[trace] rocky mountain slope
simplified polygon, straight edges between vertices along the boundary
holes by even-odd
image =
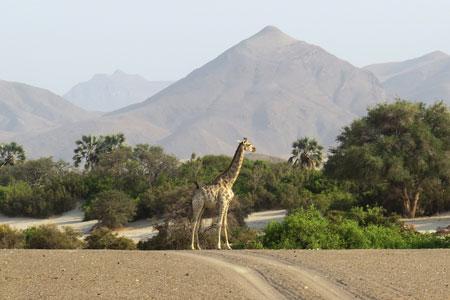
[[[443,100],[450,105],[450,56],[440,51],[436,51],[420,57],[400,62],[396,62],[376,64],[365,67],[365,69],[374,73],[382,83],[388,93],[392,98],[398,97],[415,101],[422,101],[426,103],[432,103],[438,100]]]
[[[33,134],[44,131],[77,121],[83,121],[95,116],[63,99],[59,96],[47,90],[16,82],[12,82],[0,80],[0,140],[7,139],[15,135],[24,133]]]
[[[83,134],[124,131],[130,143],[151,143],[161,145],[181,158],[189,157],[192,152],[199,154],[216,153],[232,154],[235,149],[237,138],[248,137],[255,145],[258,152],[286,158],[290,152],[292,142],[299,137],[308,136],[314,137],[327,146],[332,144],[341,127],[351,122],[356,116],[364,114],[366,108],[385,99],[385,92],[378,80],[372,73],[358,68],[338,58],[319,47],[295,39],[270,26],[227,50],[216,58],[145,101],[107,114],[95,120],[61,127],[39,135],[23,135],[18,138],[31,152],[41,155],[45,153],[64,158],[70,158],[75,140]]]
[[[123,71],[117,70],[112,75],[102,74],[95,74],[92,79],[78,84],[65,94],[64,98],[78,106],[91,111],[98,111],[107,112],[119,109],[131,104],[143,101],[170,85],[172,81],[149,81],[139,75],[132,75],[124,73]]]

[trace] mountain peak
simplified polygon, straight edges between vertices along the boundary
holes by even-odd
[[[245,41],[256,45],[261,48],[271,48],[271,45],[285,45],[297,42],[297,40],[290,36],[286,34],[276,27],[271,25],[265,27],[260,31],[246,40]]]
[[[275,26],[271,25],[268,25],[264,27],[259,33],[273,33],[284,34],[280,29]]]

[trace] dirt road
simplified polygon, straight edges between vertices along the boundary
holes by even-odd
[[[46,250],[0,250],[0,299],[214,299],[394,299],[450,299],[450,250],[398,250],[294,251],[162,251]]]

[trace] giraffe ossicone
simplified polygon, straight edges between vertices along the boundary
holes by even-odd
[[[232,250],[228,240],[228,231],[227,218],[229,205],[234,196],[232,189],[241,169],[245,152],[255,152],[256,148],[249,142],[247,138],[243,138],[239,143],[230,165],[225,171],[215,178],[211,184],[203,186],[199,186],[195,191],[192,200],[193,215],[192,224],[192,230],[191,249],[195,250],[196,246],[200,250],[198,233],[201,223],[203,213],[206,208],[215,208],[218,203],[219,207],[218,216],[218,234],[217,249],[221,249],[221,233],[223,228],[225,238],[226,248]]]

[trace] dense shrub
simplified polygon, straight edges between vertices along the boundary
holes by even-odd
[[[322,216],[318,210],[314,208],[306,209],[301,209],[297,210],[292,214],[287,216],[282,223],[272,222],[267,226],[263,240],[263,244],[265,247],[278,249],[283,248],[300,248],[313,249],[320,248],[327,249],[340,248],[340,240],[339,235],[331,230],[329,222],[326,218]]]
[[[140,241],[137,245],[138,249],[143,250],[158,250],[173,249],[171,250],[189,249],[191,244],[191,229],[190,222],[185,219],[181,220],[181,219],[174,223],[166,222],[163,224],[157,225],[156,228],[158,230],[158,234],[151,238],[146,241]]]
[[[24,238],[23,233],[19,231],[14,229],[7,225],[0,225],[0,249],[4,249],[23,248],[24,244]]]
[[[423,234],[403,229],[400,223],[394,218],[383,217],[383,210],[379,208],[370,208],[364,209],[356,208],[348,213],[332,214],[325,217],[314,207],[306,209],[300,209],[287,216],[282,223],[273,222],[269,224],[265,230],[265,234],[261,239],[264,247],[279,249],[283,248],[326,249],[376,248],[450,248],[450,237],[442,237],[431,234]]]
[[[50,179],[45,185],[39,186],[32,186],[25,182],[21,181],[12,183],[7,186],[0,186],[0,211],[7,215],[12,216],[48,217],[48,216],[62,213],[76,207],[77,200],[65,187],[58,179]]]
[[[91,209],[90,213],[92,217],[98,219],[101,226],[104,226],[109,228],[113,228],[122,226],[132,219],[136,210],[136,202],[123,192],[115,190],[110,190],[99,193],[93,201],[92,201],[90,209]]]
[[[80,240],[81,234],[70,227],[64,227],[63,230],[59,230],[55,225],[43,225],[36,227],[30,227],[23,231],[25,239],[25,248],[30,249],[73,249],[82,248],[84,243]]]
[[[105,227],[99,227],[92,231],[90,235],[85,238],[86,244],[85,248],[92,249],[103,249],[124,250],[136,250],[136,244],[130,239],[124,237],[120,237],[109,229]]]

